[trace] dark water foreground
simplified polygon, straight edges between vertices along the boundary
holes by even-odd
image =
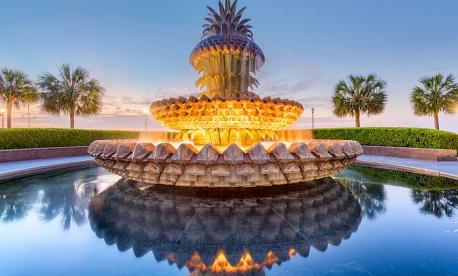
[[[45,176],[18,181],[0,186],[0,275],[203,275],[226,272],[255,275],[279,275],[330,274],[353,275],[380,274],[399,275],[414,274],[457,275],[458,268],[458,183],[450,180],[389,171],[353,167],[334,177],[287,188],[263,190],[239,190],[235,192],[178,190],[160,188],[149,189],[135,183],[125,181],[100,169],[91,169],[55,176]]]

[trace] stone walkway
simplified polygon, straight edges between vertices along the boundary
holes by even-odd
[[[458,180],[458,161],[434,161],[405,158],[371,155],[363,155],[358,157],[357,164],[360,165],[373,167],[387,169],[391,169],[427,175],[436,176],[441,176],[450,178]]]
[[[358,158],[357,165],[397,170],[435,176],[442,176],[458,180],[458,162],[438,161],[440,162],[432,161],[392,157],[369,155],[363,155]],[[74,157],[69,157],[45,159],[0,163],[0,181],[5,181],[22,177],[59,170],[67,169],[80,168],[94,166],[93,158],[89,156],[76,156]]]

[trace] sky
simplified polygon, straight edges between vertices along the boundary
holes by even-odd
[[[262,48],[267,62],[257,75],[261,85],[253,91],[262,96],[280,96],[300,101],[305,109],[302,117],[294,127],[311,128],[311,107],[316,109],[315,127],[345,127],[355,125],[351,118],[336,118],[332,113],[331,99],[335,84],[349,75],[374,73],[387,82],[388,101],[384,112],[380,115],[362,118],[362,126],[433,127],[433,118],[414,116],[409,100],[410,92],[422,77],[438,73],[458,75],[458,0],[431,1],[427,0],[349,0],[343,1],[333,0],[239,0],[240,6],[248,6],[245,15],[252,20],[255,41]],[[65,63],[84,68],[105,87],[104,108],[98,116],[76,118],[76,127],[84,128],[140,130],[144,128],[144,110],[153,100],[171,96],[190,95],[200,91],[193,85],[199,75],[189,63],[189,55],[196,44],[200,41],[207,5],[216,6],[217,0],[178,0],[172,1],[144,0],[140,1],[94,0],[64,1],[60,0],[2,1],[0,21],[0,66],[24,71],[33,79],[45,72],[57,73],[57,65]],[[39,106],[31,106],[31,127],[67,127],[69,123],[66,116],[52,117],[40,111]],[[458,132],[458,114],[450,115],[440,114],[441,129]],[[13,126],[27,127],[26,107],[14,111]],[[148,129],[159,129],[160,125],[147,116]]]

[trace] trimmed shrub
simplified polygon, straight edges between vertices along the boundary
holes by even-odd
[[[439,130],[416,128],[397,128],[372,127],[368,128],[343,128],[321,129],[313,129],[313,137],[317,139],[342,139],[355,140],[363,145],[380,146],[406,147],[444,149],[453,149],[458,150],[458,135],[455,133]]]
[[[0,149],[11,149],[32,148],[55,147],[78,146],[87,146],[92,142],[96,140],[113,139],[135,139],[139,137],[140,132],[132,131],[95,130],[75,129],[42,128],[28,129],[21,129],[0,129]]]

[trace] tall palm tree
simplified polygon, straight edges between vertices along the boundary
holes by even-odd
[[[60,73],[56,76],[50,73],[46,73],[39,77],[38,85],[43,91],[41,97],[43,102],[42,109],[47,112],[53,115],[58,115],[61,113],[68,114],[70,118],[70,128],[74,129],[75,123],[75,117],[80,115],[84,116],[93,115],[99,112],[102,106],[102,99],[104,92],[104,88],[99,84],[98,80],[91,78],[89,74],[85,69],[78,67],[73,70],[69,64],[65,64],[57,68]]]
[[[454,79],[453,75],[449,75],[445,78],[442,74],[438,74],[430,77],[425,77],[420,81],[421,85],[414,88],[411,94],[411,101],[415,114],[421,116],[433,116],[435,129],[439,129],[439,114],[441,111],[446,113],[453,114],[455,111],[455,106],[458,105],[458,86]]]
[[[384,109],[387,100],[387,96],[385,92],[386,82],[377,78],[377,76],[373,74],[369,74],[367,77],[358,75],[350,75],[347,80],[342,80],[337,83],[332,100],[334,105],[334,114],[339,118],[347,116],[355,117],[355,127],[360,127],[360,117],[362,113],[369,115],[374,115],[382,113]]]
[[[12,128],[12,112],[13,106],[17,108],[21,105],[26,103],[29,96],[37,93],[36,89],[26,74],[20,71],[13,70],[5,68],[1,70],[0,75],[0,100],[6,101],[7,117],[7,128]]]

